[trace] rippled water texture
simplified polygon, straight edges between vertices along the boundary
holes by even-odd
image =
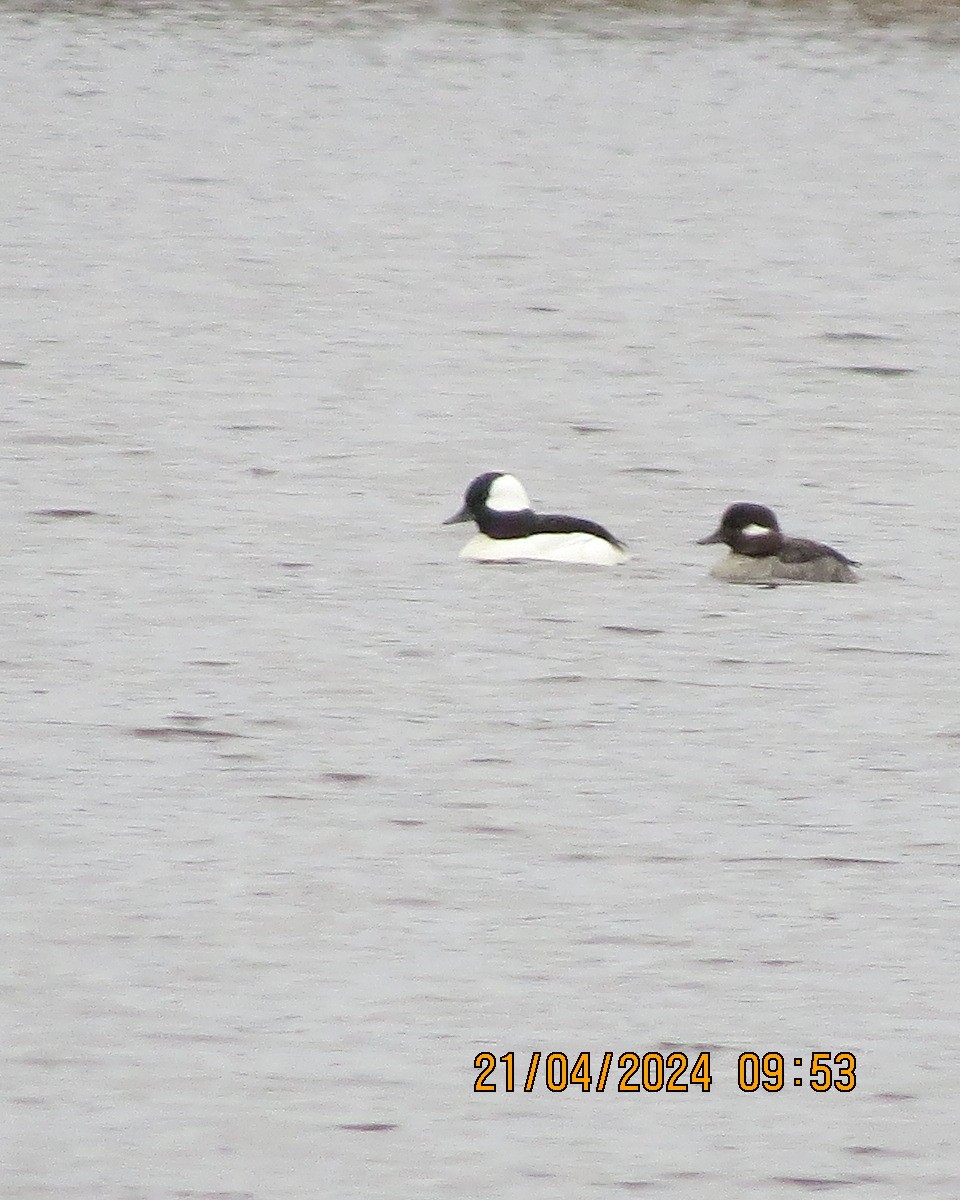
[[[0,280],[4,642],[0,659],[4,1036],[0,1045],[4,1194],[22,1200],[153,1200],[678,1197],[956,1197],[958,1016],[958,251],[958,39],[944,12],[738,8],[53,7],[0,13],[3,241]],[[634,558],[618,571],[458,562],[466,527],[441,528],[474,474],[512,469],[542,509],[593,516],[630,543]],[[735,589],[707,577],[719,548],[693,545],[738,498],[772,504],[789,532],[825,539],[864,564],[859,587]],[[711,1093],[522,1092],[530,1053],[623,1051],[711,1051]],[[847,1095],[794,1086],[814,1051],[856,1054],[858,1087]],[[739,1054],[781,1051],[788,1083],[780,1093],[737,1089]],[[517,1053],[517,1091],[474,1094],[474,1055]]]

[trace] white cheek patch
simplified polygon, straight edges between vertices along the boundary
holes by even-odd
[[[514,477],[510,475],[503,475],[496,478],[490,487],[486,502],[488,508],[497,512],[517,512],[524,511],[530,508],[530,500],[522,484]]]
[[[768,534],[771,532],[768,528],[754,523],[746,526],[740,532],[747,537],[756,537]]]

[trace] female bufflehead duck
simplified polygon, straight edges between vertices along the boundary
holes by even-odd
[[[505,561],[523,559],[613,566],[627,558],[624,545],[602,526],[589,520],[569,516],[537,514],[532,510],[528,496],[521,483],[510,474],[489,472],[476,477],[467,489],[462,509],[443,523],[452,524],[475,520],[480,530],[462,549],[459,557],[480,561]]]
[[[733,583],[766,583],[777,580],[794,581],[852,583],[857,582],[857,577],[850,568],[860,565],[833,548],[809,539],[789,537],[782,534],[776,516],[768,507],[748,503],[737,503],[726,508],[717,531],[698,541],[700,545],[724,543],[730,548],[730,553],[709,571],[714,578]]]

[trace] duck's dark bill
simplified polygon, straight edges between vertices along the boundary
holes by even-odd
[[[722,533],[720,528],[710,535],[702,539],[698,539],[696,544],[701,545],[716,544],[723,541]]]
[[[451,517],[443,521],[442,524],[447,525],[466,522],[472,520],[472,516],[465,505],[461,510]]]

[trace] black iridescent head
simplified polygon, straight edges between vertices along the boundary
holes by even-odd
[[[698,541],[701,545],[724,543],[734,552],[752,557],[764,557],[777,553],[784,542],[776,516],[770,509],[761,505],[740,502],[729,506],[722,515],[720,525],[714,533]]]
[[[483,530],[492,517],[495,521],[498,516],[530,512],[530,501],[522,485],[514,476],[501,472],[487,472],[475,478],[466,490],[463,507],[443,524],[452,524],[474,520]]]

